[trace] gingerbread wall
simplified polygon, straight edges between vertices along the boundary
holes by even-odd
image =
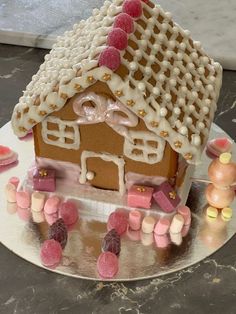
[[[96,152],[96,153],[105,152],[115,155],[122,156],[123,154],[123,150],[124,138],[118,134],[111,128],[105,122],[101,123],[79,126],[80,134],[80,148],[77,150],[66,149],[47,144],[46,145],[42,139],[41,133],[42,125],[40,123],[34,127],[35,152],[37,157],[44,157],[56,160],[67,161],[80,164],[81,153],[85,150]],[[125,173],[132,172],[152,176],[162,176],[170,178],[175,176],[178,165],[178,155],[167,142],[165,149],[164,156],[161,162],[152,165],[141,162],[139,162],[129,159],[125,156],[122,157],[125,161]],[[87,161],[87,169],[94,172],[96,174],[94,178],[91,182],[94,186],[106,189],[118,189],[118,167],[112,162],[106,162],[98,158],[89,158]],[[75,121],[77,117],[73,110],[72,105],[73,100],[77,95],[73,96],[62,109],[56,112],[51,114],[64,120]],[[113,98],[109,88],[103,82],[97,82],[96,84],[87,89],[87,91],[92,91],[107,97]],[[143,121],[140,118],[138,125],[131,129],[137,131],[144,130],[148,131]]]

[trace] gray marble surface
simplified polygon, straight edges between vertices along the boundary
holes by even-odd
[[[222,314],[236,314],[236,235],[223,248],[207,259],[187,269],[156,279],[125,283],[105,283],[75,279],[50,272],[35,266],[17,256],[0,244],[0,314],[55,314],[59,313],[78,314],[111,314],[115,313],[126,314],[179,314],[203,314],[207,313]],[[23,89],[37,69],[42,61],[46,51],[41,49],[36,49],[4,45],[0,45],[0,127],[9,121],[12,110]],[[223,86],[216,115],[215,122],[232,136],[236,141],[236,72],[224,71]]]
[[[90,16],[93,8],[102,6],[103,0],[69,0],[65,1],[61,0],[0,0],[0,42],[4,43],[45,48],[50,48],[55,41],[56,36],[71,28],[73,24]],[[222,64],[225,69],[236,70],[236,42],[235,38],[236,30],[236,0],[226,0],[222,1],[214,0],[184,0],[180,1],[176,0],[153,0],[160,4],[164,9],[173,13],[174,18],[182,27],[190,30],[194,39],[202,42],[203,46],[210,55]]]

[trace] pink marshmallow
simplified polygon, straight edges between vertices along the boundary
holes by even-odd
[[[166,218],[160,218],[155,226],[154,231],[155,234],[158,235],[164,235],[168,233],[170,226],[170,220]]]
[[[7,212],[10,214],[15,214],[17,211],[17,205],[18,204],[14,203],[7,202]]]
[[[144,208],[148,209],[151,207],[151,203],[153,191],[154,190],[152,187],[142,186],[133,185],[128,191],[128,193],[127,202],[128,206],[133,207]]]
[[[9,179],[9,183],[13,184],[16,188],[16,190],[18,186],[20,181],[18,177],[12,177]]]
[[[144,217],[144,218],[142,222],[142,230],[143,232],[149,234],[147,233],[151,233],[153,232],[156,221],[155,220],[152,216],[148,216]]]
[[[141,228],[141,224],[142,216],[140,212],[141,211],[135,210],[133,210],[129,212],[129,218],[128,220],[130,228],[135,231],[139,230]]]
[[[45,212],[45,218],[48,224],[51,225],[55,222],[56,222],[58,218],[58,214],[57,212],[52,214],[46,214]]]
[[[17,191],[16,193],[16,197],[17,205],[22,208],[29,208],[30,206],[31,200],[31,196],[29,192],[30,191]]]
[[[180,233],[184,225],[184,219],[182,215],[178,214],[177,214],[173,217],[170,227],[170,233],[175,234]]]
[[[44,210],[46,214],[50,215],[58,212],[59,207],[60,203],[60,198],[56,196],[51,196],[53,197],[48,198],[44,206]]]
[[[62,218],[67,226],[70,225],[72,225],[76,223],[78,219],[78,211],[77,207],[75,203],[70,201],[66,201],[61,204],[59,211],[59,217]]]
[[[188,225],[191,224],[191,212],[189,208],[189,207],[181,205],[177,208],[177,213],[183,216],[184,220],[184,225]]]
[[[45,202],[45,199],[46,197],[44,193],[35,191],[35,192],[32,193],[31,198],[31,208],[34,212],[35,211],[41,212],[43,210]]]
[[[31,211],[27,208],[22,208],[18,206],[17,209],[17,211],[19,218],[25,221],[29,221],[31,217]]]
[[[171,243],[170,240],[169,236],[166,234],[161,235],[155,234],[154,233],[154,237],[156,245],[159,248],[165,248]]]
[[[36,211],[32,210],[31,212],[32,214],[32,218],[35,223],[41,223],[45,221],[45,219],[44,212],[42,211]]]
[[[11,184],[13,183],[8,183],[5,187],[5,191],[6,197],[8,202],[12,203],[16,203],[16,189],[15,185]]]

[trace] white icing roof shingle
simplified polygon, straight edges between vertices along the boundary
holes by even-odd
[[[114,19],[122,10],[123,0],[115,0],[111,2],[106,0],[101,10],[95,9],[92,16],[87,20],[73,26],[73,30],[65,33],[53,47],[49,54],[45,56],[45,62],[40,66],[39,70],[27,87],[15,108],[12,117],[12,124],[15,134],[22,137],[36,124],[42,121],[47,115],[63,107],[68,99],[93,84],[98,80],[106,82],[113,93],[124,104],[144,120],[149,129],[169,142],[173,149],[180,153],[191,163],[197,163],[200,159],[201,151],[208,137],[210,127],[215,111],[222,79],[222,67],[206,55],[199,42],[192,41],[189,32],[183,29],[172,21],[171,14],[162,10],[160,6],[154,6],[151,2],[147,3],[142,2],[143,12],[140,18],[134,21],[135,32],[128,35],[128,47],[121,54],[121,67],[113,73],[109,68],[97,66],[100,53],[106,48],[107,37],[113,26]],[[121,75],[121,69],[125,75]]]

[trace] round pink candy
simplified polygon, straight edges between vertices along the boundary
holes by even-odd
[[[9,183],[13,184],[13,185],[17,188],[20,181],[18,177],[12,177],[9,179]]]
[[[62,218],[67,226],[72,225],[76,223],[78,219],[78,211],[77,207],[75,203],[70,201],[68,201],[63,203],[62,203],[59,210],[59,218]]]
[[[108,37],[107,42],[108,46],[112,46],[118,49],[119,50],[123,50],[127,48],[128,42],[127,36],[126,32],[119,28],[113,28],[108,35]]]
[[[129,15],[133,18],[139,18],[142,14],[142,5],[140,0],[126,0],[123,5],[123,12],[128,14]]]
[[[105,66],[113,71],[116,71],[120,65],[121,63],[120,53],[119,50],[114,47],[110,46],[112,47],[108,47],[102,51],[99,57],[99,66]]]
[[[41,248],[40,253],[41,260],[43,265],[49,267],[57,266],[59,263],[62,257],[62,248],[59,242],[58,242],[54,240],[55,239],[45,240]]]
[[[129,217],[129,225],[132,230],[139,230],[141,228],[141,224],[142,216],[140,212],[141,211],[136,210],[132,210],[131,212],[130,210]]]
[[[109,232],[111,229],[115,229],[119,235],[124,234],[122,233],[126,232],[128,225],[127,217],[125,213],[123,212],[115,212],[111,213],[108,219],[107,228]]]
[[[22,208],[18,206],[17,207],[17,213],[20,219],[21,219],[25,221],[29,221],[31,217],[31,212],[30,210],[26,208]]]
[[[177,209],[177,212],[181,215],[183,216],[184,220],[184,225],[189,225],[191,222],[191,212],[189,208],[190,207],[185,206],[181,205],[183,206],[179,206]]]
[[[11,149],[10,148],[6,146],[0,145],[0,154],[1,158],[3,156],[9,156],[7,155],[11,154]]]
[[[116,274],[118,271],[119,266],[118,265],[118,259],[116,255],[115,254],[108,251],[100,254],[97,261],[97,269],[99,274],[104,278],[113,278]]]
[[[154,233],[158,235],[166,235],[164,234],[168,233],[170,227],[170,223],[169,219],[165,218],[160,218],[156,224],[154,229]]]
[[[44,210],[46,214],[50,214],[49,215],[57,212],[59,208],[60,202],[60,198],[56,196],[51,196],[53,197],[48,198],[44,206]]]
[[[126,32],[128,34],[133,32],[134,30],[134,25],[133,20],[130,15],[129,15],[125,13],[120,13],[120,14],[116,16],[113,26],[115,28],[119,28]]]
[[[31,196],[29,192],[30,191],[19,191],[17,192],[16,193],[16,201],[18,206],[22,208],[29,208],[30,206],[31,200]]]

